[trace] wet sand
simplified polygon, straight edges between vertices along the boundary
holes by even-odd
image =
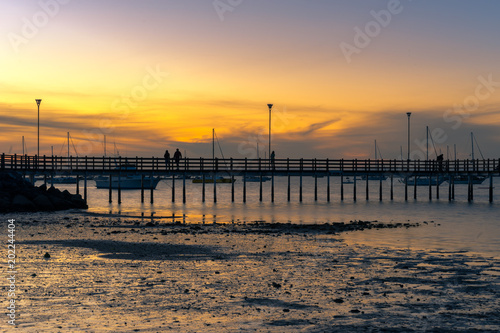
[[[495,332],[500,331],[500,263],[498,259],[474,256],[464,252],[429,252],[346,245],[339,237],[343,231],[386,226],[375,223],[340,224],[297,227],[261,223],[242,225],[192,225],[174,224],[161,219],[147,220],[59,213],[17,216],[18,296],[17,331],[30,332],[450,332],[470,331]]]

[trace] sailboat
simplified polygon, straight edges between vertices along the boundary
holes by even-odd
[[[381,175],[365,175],[361,176],[361,179],[366,180],[386,180],[387,178],[387,176]],[[377,146],[377,142],[375,139],[374,143],[375,141],[374,147],[375,145],[375,160],[378,160],[378,155],[376,155],[380,152]],[[382,155],[380,154],[379,154],[380,156]]]
[[[247,182],[265,182],[270,180],[273,178],[266,176],[259,176],[251,175],[248,175],[244,176],[244,181]],[[256,143],[257,151],[257,158],[260,158],[259,153],[259,144],[258,139]]]
[[[157,185],[161,179],[159,177],[145,176],[143,177],[139,174],[137,174],[137,169],[135,164],[127,162],[125,157],[125,162],[117,166],[113,169],[123,171],[123,174],[113,176],[111,179],[111,188],[114,189],[152,189],[156,189]],[[110,176],[98,176],[94,178],[97,189],[109,189],[110,185]],[[106,146],[106,136],[104,136],[104,157],[107,153]],[[116,145],[114,142],[115,155],[119,154],[116,149]]]
[[[75,184],[78,182],[77,181],[76,177],[74,177],[67,175],[68,176],[61,175],[63,176],[58,176],[54,177],[51,179],[51,183],[56,184]],[[71,133],[67,132],[67,155],[69,161],[70,155],[70,134]],[[75,150],[75,153],[77,153],[75,148],[74,148],[74,144],[73,147]],[[61,149],[62,151],[62,146]]]
[[[414,185],[419,186],[429,186],[427,185],[436,186],[441,184],[447,179],[441,175],[436,176],[432,176],[410,176],[407,178],[402,178],[398,181],[402,183],[407,183],[407,185],[414,186]],[[427,162],[429,159],[429,149],[428,145],[429,141],[429,129],[426,125],[427,147]],[[431,134],[431,140],[437,157],[437,151],[434,145],[434,142]]]
[[[469,182],[473,184],[482,184],[486,178],[485,176],[474,175],[470,176],[466,175],[458,175],[453,178],[453,180],[452,180],[454,184],[469,184]],[[475,142],[478,147],[481,155],[484,160],[484,157],[481,151],[473,133],[472,131],[471,134],[471,157],[473,164],[475,160],[474,151],[474,144]],[[451,181],[451,176],[447,177],[447,181]]]
[[[136,173],[137,169],[135,165],[127,162],[115,167],[115,170],[119,170],[124,172],[120,176],[116,175],[112,177],[111,182],[111,189],[140,189],[142,188],[147,189],[155,189],[160,180],[160,177],[156,177],[146,176],[144,178],[139,174]],[[100,176],[95,178],[95,183],[97,188],[102,189],[108,189],[110,186],[110,180],[109,176]]]
[[[445,177],[441,176],[434,177],[424,176],[409,176],[407,180],[407,184],[410,186],[416,185],[417,186],[428,186],[430,181],[430,186],[436,186],[441,184],[446,180]],[[399,179],[400,183],[405,183],[405,179]]]
[[[205,179],[202,178],[204,177],[198,176],[191,181],[194,183],[214,183],[214,178],[215,177],[205,177]],[[233,178],[227,177],[217,176],[215,179],[216,184],[217,183],[233,183]],[[212,160],[215,161],[215,129],[212,129]],[[221,151],[222,157],[224,158],[222,151],[222,150],[219,143],[219,148]]]

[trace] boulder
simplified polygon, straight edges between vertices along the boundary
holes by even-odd
[[[12,201],[12,205],[11,205],[15,212],[16,211],[23,212],[36,211],[36,205],[30,200],[24,196],[20,194],[16,194],[18,195],[15,195]]]
[[[10,205],[11,207],[10,199],[8,197],[0,196],[0,212],[5,212],[9,211]]]
[[[69,206],[67,201],[56,196],[52,196],[51,198],[50,196],[50,200],[56,210],[62,210],[71,208],[75,208],[73,207],[67,207]]]
[[[53,186],[51,186],[47,191],[47,192],[49,195],[61,198],[63,198],[61,191]]]
[[[46,195],[40,194],[38,195],[37,195],[33,201],[35,205],[36,205],[38,210],[47,211],[51,211],[55,209],[54,205],[52,203]]]
[[[4,213],[11,212],[44,211],[73,209],[74,208],[86,209],[88,207],[80,195],[73,195],[67,191],[62,192],[58,189],[54,187],[48,188],[44,185],[37,187],[27,181],[19,174],[12,172],[4,172],[0,171],[0,212]]]

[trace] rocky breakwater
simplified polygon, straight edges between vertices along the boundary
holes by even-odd
[[[27,181],[19,174],[12,172],[0,172],[0,213],[17,212],[53,211],[71,209],[87,209],[87,205],[80,195],[73,195],[66,190],[61,192],[61,191],[53,187],[47,189],[46,185],[36,187]]]

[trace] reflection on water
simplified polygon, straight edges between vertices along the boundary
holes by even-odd
[[[388,222],[422,222],[422,228],[353,232],[341,236],[348,242],[366,243],[383,246],[428,249],[465,250],[496,255],[500,255],[500,224],[497,220],[500,211],[498,203],[488,204],[488,180],[482,185],[474,185],[474,203],[467,203],[467,185],[456,185],[454,202],[448,202],[448,183],[443,183],[440,188],[440,200],[436,199],[436,188],[432,189],[433,201],[428,201],[428,186],[417,187],[417,200],[413,200],[413,186],[409,190],[410,201],[404,202],[404,185],[394,179],[394,200],[390,201],[390,180],[383,182],[382,201],[379,201],[379,181],[369,181],[369,200],[366,200],[366,181],[358,181],[356,189],[357,201],[353,200],[354,184],[344,184],[344,200],[340,201],[340,188],[339,179],[331,177],[331,203],[326,202],[327,178],[318,179],[318,201],[314,201],[314,177],[303,177],[303,202],[299,203],[299,178],[292,178],[291,202],[287,202],[287,178],[278,176],[275,181],[275,202],[271,203],[270,193],[271,182],[264,182],[263,187],[263,201],[259,202],[259,183],[247,183],[247,202],[243,203],[243,184],[240,178],[235,184],[235,202],[231,202],[231,184],[217,184],[217,203],[213,203],[213,184],[206,184],[206,202],[202,203],[202,185],[186,181],[186,204],[182,204],[182,181],[176,180],[176,201],[172,202],[171,181],[162,180],[154,192],[154,204],[150,204],[149,191],[146,191],[145,203],[140,204],[140,190],[122,191],[122,205],[117,204],[117,191],[113,191],[114,203],[108,203],[108,190],[95,188],[93,182],[89,181],[88,197],[89,211],[99,213],[109,213],[140,216],[162,216],[188,223],[210,223],[214,222],[227,223],[242,223],[255,221],[305,223],[346,222],[353,220],[362,220]],[[58,185],[62,189],[67,189],[75,193],[75,185]],[[495,191],[499,190],[500,180],[495,178]],[[494,198],[500,201],[500,194]],[[436,223],[424,224],[431,221]]]

